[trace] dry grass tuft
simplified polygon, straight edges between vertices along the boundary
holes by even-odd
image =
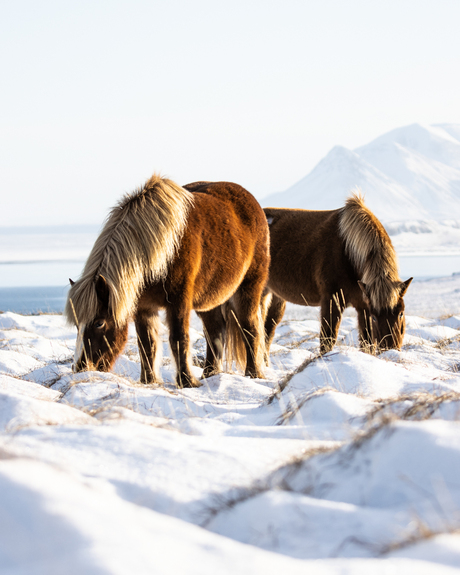
[[[345,445],[341,442],[336,442],[331,445],[319,445],[303,450],[301,454],[295,456],[288,462],[273,472],[273,476],[277,474],[280,470],[285,469],[289,467],[294,471],[298,469],[306,461],[314,457],[322,455],[328,455],[334,453],[340,449]],[[291,491],[291,487],[285,487],[286,490]],[[278,485],[277,485],[278,488],[283,488]]]
[[[364,444],[368,442],[378,433],[383,430],[387,430],[388,434],[393,432],[388,427],[393,423],[399,419],[393,414],[383,414],[377,421],[372,421],[370,425],[368,424],[365,429],[356,432],[351,442],[347,447],[347,453],[350,454],[360,449]]]
[[[318,352],[312,357],[308,358],[301,363],[297,368],[290,372],[283,378],[277,383],[273,392],[266,400],[267,405],[271,404],[275,398],[279,397],[279,396],[286,387],[293,377],[297,374],[303,371],[312,363],[323,356]]]
[[[17,458],[20,456],[11,453],[4,449],[5,448],[0,447],[0,461],[3,460],[8,460]]]
[[[378,423],[356,433],[349,443],[337,442],[327,445],[320,445],[304,451],[300,454],[281,466],[271,474],[270,484],[272,488],[280,489],[288,491],[293,491],[289,484],[289,478],[297,472],[306,462],[314,457],[327,457],[341,451],[337,463],[340,467],[341,462],[346,462],[347,466],[355,454],[364,444],[368,442],[379,432],[386,429],[390,433],[393,431],[388,427],[397,419],[389,416],[381,419]],[[307,494],[313,486],[310,486],[301,491]]]
[[[330,391],[337,392],[337,389],[328,386],[315,390],[309,392],[305,394],[301,397],[294,400],[290,400],[286,406],[284,411],[276,421],[275,424],[278,425],[282,425],[287,423],[292,420],[303,406],[309,401],[314,398],[322,395]]]
[[[336,550],[331,554],[331,558],[341,557],[344,549],[349,545],[355,545],[367,550],[373,557],[384,557],[391,553],[433,538],[439,535],[450,534],[460,534],[460,529],[456,526],[447,527],[438,530],[430,528],[429,525],[417,516],[411,523],[409,534],[404,536],[399,539],[383,544],[376,542],[364,540],[353,536],[345,538]]]
[[[444,350],[448,347],[454,343],[459,342],[460,342],[460,335],[449,338],[444,338],[440,340],[437,341],[433,346],[437,349]]]
[[[408,420],[425,420],[431,418],[438,409],[441,404],[449,402],[460,402],[460,393],[454,391],[451,391],[438,394],[426,392],[420,392],[401,395],[394,398],[379,400],[375,409],[368,414],[366,421],[369,424],[381,418],[392,417],[393,419]],[[460,414],[460,403],[459,404],[459,416]],[[387,413],[390,409],[391,414]]]
[[[399,540],[391,542],[381,547],[378,551],[378,556],[383,556],[388,554],[408,547],[433,538],[440,535],[449,534],[460,534],[460,529],[458,525],[452,526],[446,526],[442,529],[435,530],[429,527],[427,523],[417,517],[415,520],[415,527],[411,533],[407,536],[402,538]]]
[[[267,482],[257,481],[248,487],[236,488],[225,494],[219,494],[214,496],[213,503],[202,511],[204,519],[199,522],[201,527],[206,528],[209,524],[216,516],[225,511],[229,511],[239,504],[249,500],[267,491],[271,488]]]

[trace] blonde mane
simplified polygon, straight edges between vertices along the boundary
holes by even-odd
[[[393,308],[397,304],[400,292],[398,288],[401,282],[398,271],[397,257],[390,238],[381,223],[365,205],[363,197],[360,192],[354,192],[346,201],[345,206],[341,210],[339,222],[339,233],[345,244],[345,250],[361,280],[365,284],[372,305],[378,312],[386,308]]]
[[[172,181],[155,174],[142,187],[124,197],[110,212],[103,229],[93,247],[84,268],[81,278],[73,284],[69,292],[64,313],[68,322],[75,324],[87,324],[95,318],[98,308],[98,301],[95,286],[96,279],[100,275],[104,276],[109,288],[109,309],[117,325],[125,324],[132,313],[141,290],[148,282],[161,280],[167,274],[168,266],[178,249],[187,221],[188,214],[193,204],[193,195]]]

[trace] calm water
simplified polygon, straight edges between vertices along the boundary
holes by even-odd
[[[97,236],[99,226],[60,226],[56,227],[0,228],[0,311],[14,311],[19,313],[62,312],[69,284],[69,278],[77,279],[80,275],[87,257]]]
[[[47,261],[0,264],[0,311],[13,311],[19,313],[62,312],[64,307],[69,285],[67,281],[69,277],[78,278],[83,267],[84,259],[80,260]],[[404,280],[412,276],[418,279],[423,279],[448,276],[460,272],[460,255],[454,256],[401,256],[399,260],[401,271],[401,276]],[[15,282],[19,287],[14,287]]]
[[[0,311],[11,311],[22,314],[41,313],[59,313],[63,311],[65,303],[68,287],[46,286],[32,287],[0,288]]]

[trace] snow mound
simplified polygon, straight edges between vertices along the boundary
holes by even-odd
[[[176,389],[173,366],[164,332],[163,385],[139,385],[139,357],[134,330],[130,326],[128,344],[113,373],[86,372],[73,375],[71,365],[76,335],[59,316],[24,316],[0,313],[0,517],[0,571],[10,573],[248,573],[383,573],[391,572],[450,573],[457,567],[460,494],[460,310],[458,306],[459,277],[414,283],[407,295],[407,333],[402,350],[370,356],[357,348],[356,314],[348,309],[341,324],[338,345],[323,357],[319,356],[318,309],[289,306],[276,334],[266,378],[252,380],[230,369],[205,381],[200,389]],[[193,354],[202,355],[205,342],[200,321],[193,317]],[[433,293],[440,293],[452,308],[449,316],[437,317]]]

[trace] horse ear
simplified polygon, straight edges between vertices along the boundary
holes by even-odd
[[[108,309],[109,301],[109,287],[105,278],[101,274],[97,278],[95,286],[96,291],[99,302],[104,306],[104,308]]]
[[[369,305],[371,304],[369,296],[367,289],[367,286],[362,281],[358,280],[358,284],[361,289],[363,295],[363,299],[366,304]]]
[[[399,286],[400,293],[400,297],[403,297],[407,291],[407,290],[413,279],[413,277],[410,278],[404,282],[401,282]]]
[[[70,284],[72,287],[75,283],[70,277],[69,280]]]

